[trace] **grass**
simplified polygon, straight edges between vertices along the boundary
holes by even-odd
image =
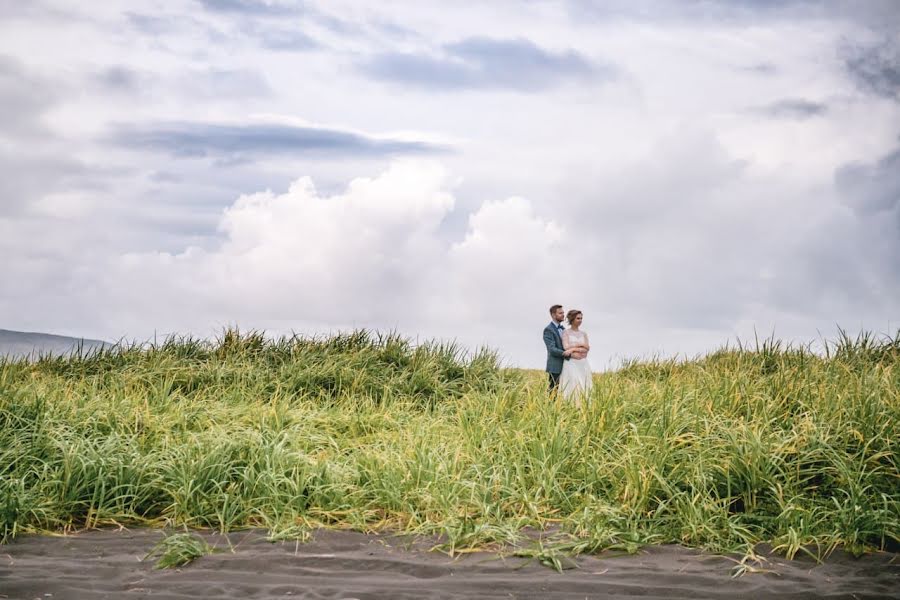
[[[725,348],[698,359],[630,362],[618,371],[596,375],[592,397],[581,409],[546,396],[544,374],[503,369],[488,350],[468,355],[452,344],[415,345],[400,337],[363,331],[326,338],[267,338],[228,330],[215,343],[176,337],[158,345],[119,347],[84,356],[0,362],[0,536],[6,542],[25,532],[59,531],[115,525],[235,529],[262,526],[276,539],[304,539],[317,527],[439,535],[443,551],[453,554],[479,548],[510,548],[562,569],[562,557],[611,549],[633,552],[646,544],[677,543],[717,552],[751,554],[764,541],[789,558],[805,552],[821,558],[838,546],[858,554],[900,546],[900,337],[842,336],[819,354],[768,339],[751,347]]]
[[[144,560],[154,557],[158,558],[155,567],[160,569],[184,566],[196,559],[211,554],[214,550],[204,539],[187,532],[169,535],[158,544],[152,548],[144,558]]]

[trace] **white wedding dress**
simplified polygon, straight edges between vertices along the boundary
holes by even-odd
[[[565,399],[574,401],[578,406],[582,400],[590,394],[593,384],[591,368],[587,358],[579,359],[571,358],[564,361],[559,381],[561,393]],[[589,346],[588,339],[585,332],[568,330],[563,332],[563,343],[565,348],[581,345]]]

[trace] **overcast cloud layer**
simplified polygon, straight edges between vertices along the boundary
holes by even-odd
[[[83,5],[43,0],[0,8],[0,328],[100,338],[142,340],[175,332],[211,336],[230,324],[282,333],[321,333],[355,327],[393,329],[418,338],[455,338],[467,346],[492,345],[512,364],[540,368],[545,354],[539,337],[553,302],[584,310],[595,370],[615,366],[622,357],[700,353],[757,333],[800,342],[835,336],[838,327],[889,333],[900,326],[900,7],[895,1],[569,1],[423,2],[209,0],[175,3],[109,1]]]

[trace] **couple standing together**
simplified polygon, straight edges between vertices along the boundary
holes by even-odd
[[[549,376],[549,387],[551,394],[558,391],[567,399],[573,399],[579,405],[582,398],[590,393],[592,386],[592,373],[587,358],[590,348],[588,335],[580,329],[583,318],[582,311],[572,309],[565,314],[561,305],[554,305],[549,308],[552,321],[544,328],[543,338],[547,351],[546,370]],[[569,328],[565,328],[562,324],[564,318],[569,324]]]

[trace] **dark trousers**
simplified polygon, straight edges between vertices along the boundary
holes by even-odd
[[[559,383],[560,373],[554,373],[548,372],[549,380],[549,392],[552,393],[558,389]]]

